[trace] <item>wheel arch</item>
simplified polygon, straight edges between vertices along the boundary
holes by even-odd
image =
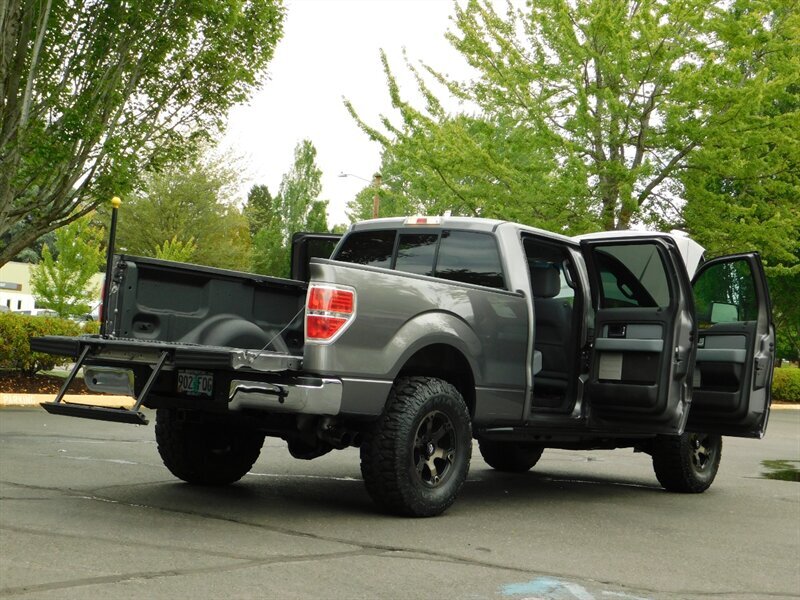
[[[413,376],[423,376],[439,378],[453,385],[463,397],[472,418],[474,414],[476,397],[475,390],[475,379],[473,369],[465,355],[452,345],[445,343],[432,343],[417,350],[407,359],[396,375],[395,380],[402,377]]]

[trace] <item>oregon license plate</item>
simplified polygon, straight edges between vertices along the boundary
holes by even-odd
[[[188,370],[180,370],[178,373],[177,392],[189,395],[200,396],[211,396],[213,388],[213,374],[208,372]]]

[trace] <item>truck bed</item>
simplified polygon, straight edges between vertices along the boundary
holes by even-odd
[[[213,356],[220,352],[209,348],[234,348],[238,350],[270,349],[283,354],[302,355],[303,341],[303,323],[302,314],[307,286],[304,282],[148,258],[121,255],[116,257],[105,320],[105,333],[119,340],[178,343],[187,348],[200,345]],[[184,352],[197,353],[198,349]]]

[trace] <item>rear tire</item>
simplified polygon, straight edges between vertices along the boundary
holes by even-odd
[[[180,419],[177,410],[157,409],[155,430],[159,453],[165,465],[173,475],[191,484],[216,486],[229,484],[238,481],[249,471],[259,456],[264,439],[264,435],[258,432],[218,422],[194,422]]]
[[[472,432],[469,413],[461,395],[452,384],[439,379],[426,377],[409,377],[398,380],[393,386],[385,413],[366,436],[361,446],[361,470],[368,493],[379,506],[393,513],[417,517],[428,517],[440,514],[454,502],[467,476],[471,456]]]
[[[536,465],[542,454],[544,449],[540,446],[518,442],[505,442],[485,440],[479,440],[479,446],[480,452],[485,462],[494,469],[502,472],[519,473],[526,472]]]
[[[660,436],[655,439],[652,454],[653,467],[658,480],[667,491],[681,493],[701,493],[710,487],[718,471],[722,452],[722,436],[715,434],[686,433],[679,436]]]

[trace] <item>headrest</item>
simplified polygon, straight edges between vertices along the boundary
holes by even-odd
[[[554,298],[560,291],[561,285],[559,268],[551,263],[535,263],[531,265],[531,274],[533,293],[534,298]]]

